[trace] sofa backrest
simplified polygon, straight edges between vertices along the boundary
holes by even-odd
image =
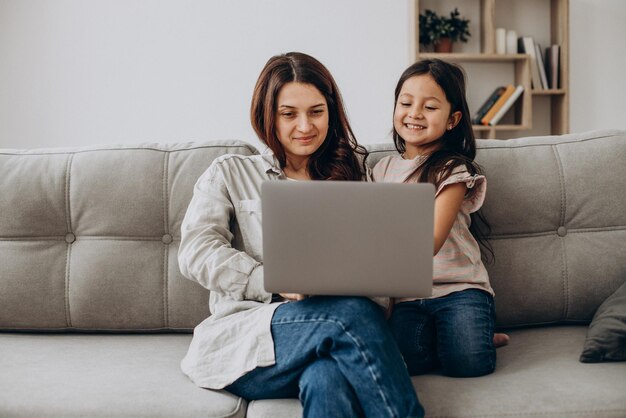
[[[0,329],[53,330],[189,330],[208,316],[208,292],[199,285],[182,277],[178,269],[177,254],[180,238],[180,226],[197,179],[216,157],[226,153],[251,155],[258,152],[247,143],[235,141],[215,141],[210,143],[146,145],[65,150],[0,150]]]
[[[0,330],[33,330],[188,331],[208,316],[208,291],[180,275],[177,259],[181,223],[197,179],[215,157],[227,153],[250,155],[258,152],[251,145],[236,141],[216,141],[207,143],[130,146],[64,150],[0,150]],[[564,322],[588,322],[601,302],[626,280],[626,164],[626,131],[605,131],[552,137],[538,137],[507,140],[479,140],[477,159],[489,180],[484,212],[493,229],[491,239],[497,260],[487,268],[496,294],[498,324],[508,326]],[[367,163],[373,166],[382,156],[396,152],[390,143],[367,146],[371,153]]]
[[[495,263],[487,266],[496,297],[498,324],[505,326],[517,326],[563,322],[589,322],[600,304],[626,280],[626,131],[597,131],[559,136],[531,137],[507,140],[478,140],[477,162],[482,166],[487,177],[487,196],[482,212],[492,227],[491,243],[495,253]],[[370,165],[374,165],[381,157],[396,152],[391,144],[370,146]]]

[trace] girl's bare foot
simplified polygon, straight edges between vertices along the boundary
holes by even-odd
[[[508,345],[510,338],[507,334],[501,333],[495,333],[493,337],[493,342],[495,347],[501,347],[503,346]]]

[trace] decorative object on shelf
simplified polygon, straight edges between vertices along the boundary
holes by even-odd
[[[465,19],[461,17],[458,8],[454,8],[449,17],[439,15],[431,10],[426,9],[424,13],[419,15],[419,40],[420,44],[427,46],[433,43],[435,52],[452,52],[452,43],[459,41],[466,42],[471,35],[469,31],[469,19]]]
[[[509,54],[516,54],[518,51],[518,38],[517,34],[515,30],[508,30],[506,34],[506,53]]]
[[[497,28],[495,29],[496,41],[496,54],[502,55],[506,53],[506,29],[502,28]]]

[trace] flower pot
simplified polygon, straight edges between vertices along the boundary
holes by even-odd
[[[438,53],[448,53],[452,52],[452,40],[449,38],[440,38],[438,42],[434,45],[434,51]]]

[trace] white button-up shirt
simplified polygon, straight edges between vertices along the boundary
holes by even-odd
[[[226,155],[216,159],[195,184],[193,196],[182,224],[182,233],[178,259],[181,272],[186,277],[199,283],[211,291],[209,305],[212,315],[197,326],[187,354],[181,362],[182,371],[198,386],[214,389],[221,389],[256,367],[270,366],[275,363],[274,348],[271,333],[271,321],[274,311],[280,304],[271,302],[272,295],[264,290],[263,283],[261,209],[261,185],[263,181],[284,179],[285,175],[269,149],[261,155],[250,156]]]

